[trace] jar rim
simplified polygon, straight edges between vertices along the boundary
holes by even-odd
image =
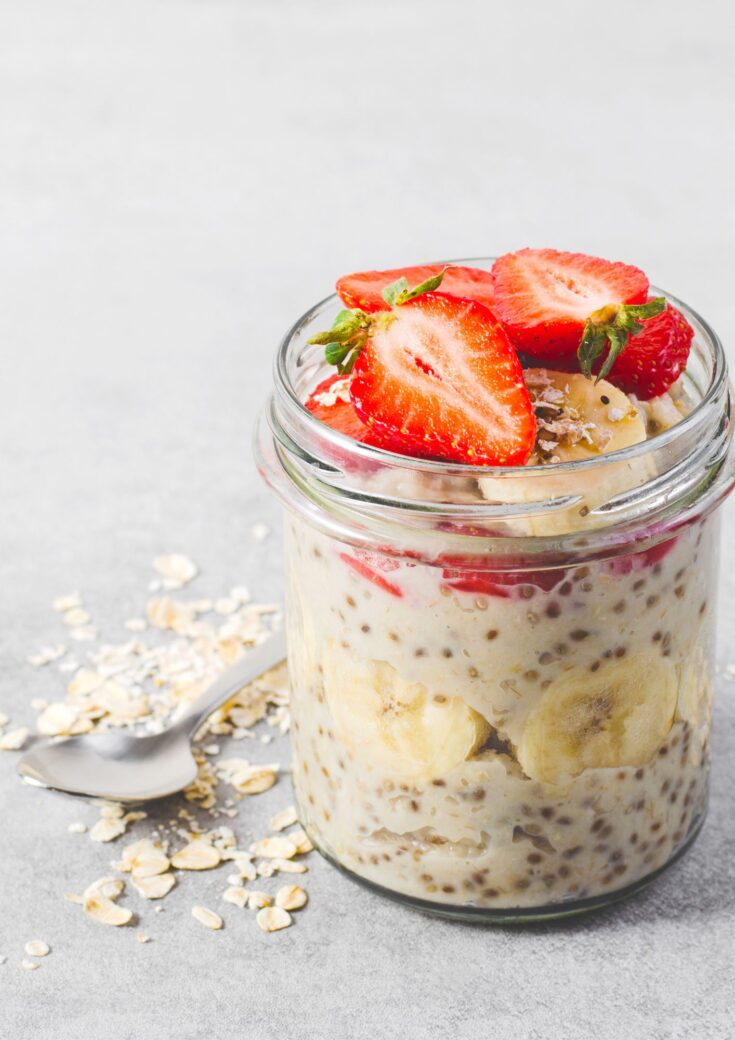
[[[357,441],[335,430],[317,418],[305,407],[289,376],[287,364],[288,351],[298,334],[329,304],[340,301],[337,293],[331,293],[316,303],[297,319],[283,337],[275,355],[273,369],[276,387],[287,395],[289,402],[307,428],[317,428],[320,436],[342,451],[347,449],[358,458],[368,459],[372,458],[392,464],[408,463],[406,468],[461,477],[503,479],[522,473],[531,478],[538,473],[549,474],[550,464],[486,467],[437,459],[421,458],[403,455]],[[674,425],[636,444],[594,458],[555,463],[552,470],[559,474],[584,472],[640,457],[677,439],[699,424],[706,409],[720,397],[728,379],[727,361],[720,338],[708,322],[693,308],[672,294],[652,284],[649,288],[653,294],[662,296],[681,311],[690,322],[703,333],[705,342],[710,346],[713,363],[710,382],[705,393],[690,412]],[[467,258],[445,262],[465,266],[492,262],[493,258]]]
[[[305,407],[304,401],[326,374],[322,348],[307,344],[313,328],[322,327],[340,300],[332,293],[308,309],[290,328],[281,341],[274,360],[274,391],[256,432],[256,454],[262,474],[287,505],[308,509],[315,523],[328,523],[322,514],[330,513],[329,527],[353,534],[356,524],[368,532],[408,523],[415,528],[427,520],[430,527],[452,528],[461,534],[462,524],[492,524],[491,537],[517,536],[510,522],[520,517],[573,509],[586,501],[579,489],[616,472],[615,467],[636,472],[635,482],[592,510],[583,535],[593,536],[603,529],[640,531],[642,521],[659,523],[684,510],[693,513],[721,500],[733,484],[732,433],[727,363],[721,341],[707,321],[677,297],[652,285],[650,290],[680,309],[695,330],[693,347],[685,374],[696,392],[694,408],[672,426],[630,447],[582,460],[528,466],[485,467],[442,460],[409,457],[358,442],[326,425]],[[581,533],[579,527],[549,535],[528,536],[538,548]],[[510,483],[522,476],[527,494],[520,505],[509,493]],[[499,481],[491,501],[477,493],[478,480]],[[453,262],[488,268],[493,258],[472,258]],[[459,491],[471,484],[476,491],[471,502]],[[404,486],[420,486],[421,493],[404,491]],[[639,476],[644,470],[655,475]]]

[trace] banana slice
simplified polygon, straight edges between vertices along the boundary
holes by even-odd
[[[620,390],[603,379],[598,384],[579,373],[566,373],[544,369],[528,369],[523,374],[534,402],[539,428],[535,453],[529,460],[529,466],[585,460],[620,450],[646,440],[646,424],[633,402]],[[483,497],[488,501],[519,504],[579,494],[581,501],[573,507],[521,518],[518,522],[519,532],[535,535],[552,535],[585,528],[598,521],[587,519],[590,510],[628,489],[638,486],[653,475],[650,464],[643,459],[606,465],[594,478],[589,473],[554,475],[552,468],[542,481],[526,477],[482,478],[477,482]]]
[[[406,682],[391,665],[381,661],[360,661],[333,640],[326,640],[323,660],[325,696],[338,736],[351,750],[365,759],[407,779],[418,780],[444,776],[467,759],[488,737],[491,729],[483,718],[458,697],[429,692],[423,684]]]
[[[587,769],[646,764],[670,730],[677,702],[678,688],[677,670],[668,660],[653,653],[645,652],[625,660],[604,666],[596,674],[580,667],[560,676],[547,690],[527,719],[518,750],[518,759],[525,773],[532,778],[549,783],[556,783],[566,776],[575,776]]]
[[[713,694],[708,656],[700,642],[689,655],[684,666],[676,714],[678,718],[688,722],[697,733],[708,734],[711,718]]]
[[[646,428],[639,412],[624,392],[604,380],[597,383],[579,373],[566,373],[543,369],[529,369],[523,374],[533,400],[539,427],[534,463],[579,461],[623,449],[646,439]]]

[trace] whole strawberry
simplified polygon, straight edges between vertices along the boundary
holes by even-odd
[[[685,369],[689,355],[694,334],[692,327],[676,308],[668,303],[662,313],[647,320],[642,331],[633,337],[618,356],[607,378],[626,393],[635,394],[639,399],[647,400],[665,393]]]

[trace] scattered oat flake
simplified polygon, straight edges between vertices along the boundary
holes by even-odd
[[[288,838],[296,847],[297,854],[307,854],[313,850],[314,846],[305,831],[301,828],[288,834]]]
[[[252,537],[257,541],[264,541],[268,536],[270,532],[268,526],[261,522],[254,524],[251,530]]]
[[[21,750],[28,736],[29,730],[25,727],[20,727],[7,733],[0,737],[0,750],[5,751],[14,751]]]
[[[143,944],[147,943],[151,941],[150,936],[143,932],[136,932],[136,939],[139,943]]]
[[[36,961],[32,961],[24,958],[21,962],[21,967],[26,970],[35,970],[39,968],[40,964]]]
[[[85,913],[99,923],[116,927],[127,925],[131,920],[133,915],[129,909],[117,906],[112,900],[100,895],[93,895],[85,900],[83,907]]]
[[[84,823],[80,822],[74,822],[69,825],[67,829],[69,833],[84,833],[87,831],[87,827]]]
[[[249,891],[248,906],[250,910],[257,910],[271,906],[273,901],[271,896],[267,893],[259,890]]]
[[[93,641],[97,639],[97,630],[92,626],[80,626],[71,629],[70,632],[71,637],[77,641],[84,642]]]
[[[251,598],[250,590],[244,586],[236,586],[231,589],[230,596],[242,604],[248,603]]]
[[[284,836],[282,837],[268,837],[254,843],[250,846],[250,850],[254,855],[271,859],[276,858],[282,858],[287,860],[293,857],[298,851],[297,846],[289,837]]]
[[[199,923],[212,930],[218,930],[223,928],[224,923],[222,918],[215,912],[199,905],[195,905],[192,909],[192,915]]]
[[[143,632],[147,627],[146,619],[138,618],[133,618],[126,620],[124,624],[126,629],[133,632]]]
[[[221,854],[219,850],[206,842],[199,840],[194,840],[177,852],[171,859],[172,866],[178,869],[187,870],[205,870],[215,868],[221,861]]]
[[[39,733],[46,736],[52,736],[69,735],[78,720],[78,711],[72,706],[63,702],[55,702],[48,705],[37,720],[37,728]]]
[[[0,712],[0,728],[4,727],[10,721],[9,716],[5,715],[4,713]]]
[[[258,911],[256,917],[256,921],[259,927],[265,932],[274,932],[289,927],[292,922],[292,918],[289,912],[282,907],[274,906],[267,906]]]
[[[112,817],[103,817],[92,827],[89,833],[91,840],[105,843],[113,840],[125,833],[126,829],[126,825],[123,820]]]
[[[92,883],[84,890],[82,902],[97,896],[114,901],[122,894],[125,886],[125,882],[119,878],[109,877],[103,877]],[[74,897],[71,901],[78,901],[78,897]]]
[[[308,872],[308,867],[302,862],[294,860],[289,860],[276,858],[269,861],[273,868],[274,872],[277,871],[287,873],[303,873]]]
[[[270,829],[277,832],[281,831],[298,822],[298,818],[294,806],[290,806],[277,814],[270,820]]]
[[[50,948],[47,943],[41,940],[31,940],[24,945],[24,952],[30,957],[46,957],[50,952]]]
[[[52,605],[54,610],[58,612],[63,613],[81,606],[82,601],[79,593],[75,591],[67,595],[60,596],[54,600]]]
[[[7,956],[2,954],[0,954],[0,965],[5,964],[7,960]]]
[[[65,624],[73,628],[87,625],[91,618],[87,611],[79,607],[67,610],[63,614],[63,620]]]
[[[251,795],[262,793],[269,789],[276,783],[279,767],[277,766],[252,767],[234,774],[230,781],[234,789],[242,794]]]
[[[66,648],[63,644],[59,644],[52,646],[45,646],[40,649],[38,653],[27,658],[28,663],[37,668],[46,666],[62,657],[66,652]]]
[[[164,578],[184,585],[193,579],[198,573],[197,565],[193,561],[183,554],[170,554],[156,557],[153,562],[154,569]]]
[[[299,909],[306,905],[308,898],[306,891],[298,885],[287,885],[280,888],[276,894],[275,902],[276,906],[291,911]]]
[[[142,898],[149,900],[156,900],[165,897],[175,885],[175,877],[169,873],[158,874],[158,875],[136,878],[134,877],[132,881],[133,886]]]
[[[223,899],[227,902],[237,906],[243,909],[247,907],[249,903],[249,894],[244,887],[232,886],[226,889],[223,895]]]

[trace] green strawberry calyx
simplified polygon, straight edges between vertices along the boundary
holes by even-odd
[[[395,319],[394,309],[426,293],[434,291],[440,286],[446,269],[412,288],[404,276],[387,286],[382,292],[383,299],[391,306],[391,311],[381,311],[369,314],[359,308],[339,311],[330,330],[316,334],[308,340],[309,344],[323,345],[325,360],[336,367],[339,375],[347,375],[351,373],[374,327],[380,324],[386,325]]]
[[[607,351],[607,355],[596,375],[596,383],[605,378],[632,337],[641,332],[645,327],[644,322],[662,312],[666,306],[665,297],[657,297],[643,304],[628,305],[620,304],[607,305],[593,312],[587,320],[582,338],[577,354],[581,370],[585,376],[592,379],[594,363]]]

